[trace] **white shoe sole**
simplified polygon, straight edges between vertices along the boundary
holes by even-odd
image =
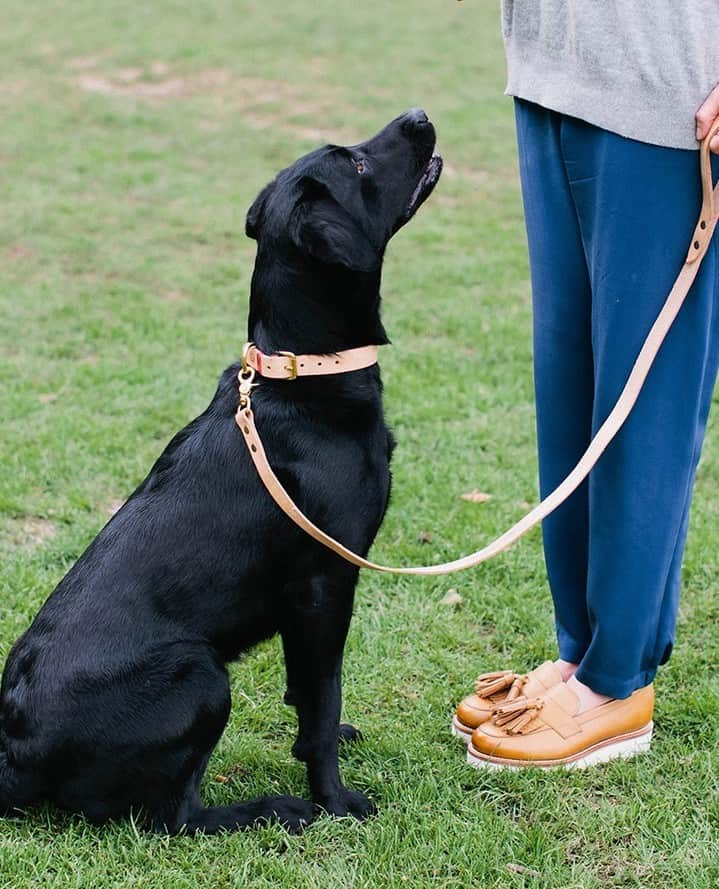
[[[456,717],[454,717],[451,724],[451,731],[452,735],[460,739],[465,745],[469,745],[472,736],[473,730],[463,730],[458,723]]]
[[[468,747],[467,762],[471,767],[494,769],[524,769],[528,768],[563,769],[585,768],[618,759],[628,759],[649,751],[653,732],[653,723],[649,723],[647,727],[619,738],[601,742],[570,758],[554,761],[519,761],[490,756],[478,752],[470,743]]]

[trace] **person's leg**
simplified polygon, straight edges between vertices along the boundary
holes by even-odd
[[[658,666],[667,662],[671,655],[674,643],[674,633],[681,589],[681,572],[684,547],[689,523],[691,498],[696,470],[699,460],[714,389],[714,379],[711,373],[704,383],[700,415],[696,437],[692,476],[687,491],[683,515],[669,572],[657,624],[656,645],[650,661]],[[719,314],[715,307],[714,334],[707,362],[708,369],[719,367],[719,328]],[[715,262],[719,248],[715,246]]]
[[[714,309],[717,297],[717,241],[713,242],[690,294],[664,344],[631,416],[592,472],[589,488],[589,547],[587,595],[591,640],[575,678],[599,694],[621,698],[652,682],[658,666],[671,650],[677,611],[680,569],[692,488],[719,360],[719,313]],[[592,430],[596,430],[614,405],[642,343],[658,313],[683,262],[699,209],[700,195],[697,153],[651,146],[622,138],[566,117],[560,126],[563,155],[580,224],[592,291],[592,336],[595,388]]]
[[[515,106],[520,171],[530,259],[533,311],[534,367],[541,496],[545,496],[569,473],[589,443],[592,423],[593,377],[591,334],[591,293],[578,219],[564,167],[560,142],[560,115],[519,99]],[[586,603],[588,544],[588,488],[586,482],[571,498],[543,523],[543,539],[547,572],[554,605],[560,658],[567,662],[579,662],[592,638]]]

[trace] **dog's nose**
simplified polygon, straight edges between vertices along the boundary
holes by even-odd
[[[402,128],[407,131],[419,129],[429,124],[429,119],[423,108],[412,108],[404,115],[404,119],[402,123]]]

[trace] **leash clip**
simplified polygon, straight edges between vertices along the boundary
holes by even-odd
[[[256,385],[254,384],[255,370],[250,367],[245,368],[241,368],[238,375],[240,402],[240,409],[244,410],[249,407],[251,392]]]
[[[244,344],[241,359],[241,367],[238,373],[238,377],[240,401],[239,408],[242,410],[249,408],[251,391],[254,387],[255,369],[249,365],[248,359],[250,348],[254,345],[250,340]]]

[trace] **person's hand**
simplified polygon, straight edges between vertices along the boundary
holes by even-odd
[[[696,113],[695,117],[696,123],[696,138],[700,141],[705,137],[714,121],[719,117],[719,86],[717,86],[709,95]],[[719,154],[719,132],[712,139],[710,146],[711,151],[716,154]]]

